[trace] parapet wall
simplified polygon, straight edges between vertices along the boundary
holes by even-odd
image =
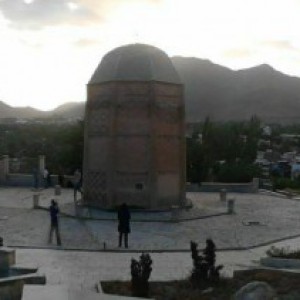
[[[258,191],[258,184],[259,182],[257,178],[254,178],[252,182],[246,183],[231,183],[209,182],[203,182],[199,185],[197,184],[193,184],[187,185],[186,190],[188,192],[219,192],[223,189],[226,189],[227,192],[248,193],[257,193]]]
[[[35,179],[34,174],[23,173],[10,173],[10,169],[9,166],[10,160],[8,155],[3,155],[2,159],[0,159],[0,185],[7,186],[33,187],[37,184],[38,187],[43,187],[44,184],[42,176],[45,165],[45,156],[41,155],[36,159],[37,163],[37,168],[36,170],[37,174],[35,174],[38,177]],[[51,183],[53,186],[58,184],[58,175],[51,175]],[[67,184],[70,176],[64,176],[66,182]],[[37,182],[34,181],[37,180]]]
[[[14,186],[29,187],[33,187],[34,185],[34,178],[32,174],[25,174],[11,173],[9,174],[8,174],[5,182],[1,183],[2,184],[8,186]],[[51,175],[51,182],[53,186],[58,184],[58,175]],[[39,185],[39,186],[43,186],[43,182],[42,181]]]

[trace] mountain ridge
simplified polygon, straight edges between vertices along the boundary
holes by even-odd
[[[196,122],[203,121],[207,116],[216,121],[236,121],[249,119],[251,116],[256,115],[265,122],[276,122],[280,123],[295,122],[300,122],[300,117],[297,112],[300,111],[300,78],[295,76],[287,75],[266,64],[259,65],[249,68],[237,70],[233,70],[227,67],[216,64],[208,60],[191,57],[186,57],[176,56],[171,59],[185,87],[186,119],[189,122]],[[46,117],[71,119],[78,118],[83,118],[85,102],[68,102],[61,105],[51,111],[44,112],[30,107],[12,107],[0,100],[0,118],[20,118],[24,119],[41,118],[48,118]]]

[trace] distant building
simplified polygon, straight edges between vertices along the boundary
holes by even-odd
[[[283,158],[281,159],[290,163],[294,162],[297,154],[296,151],[289,151],[291,152],[286,152],[282,154],[281,158]]]
[[[291,141],[291,142],[295,141],[299,141],[300,137],[300,135],[296,134],[281,134],[280,136],[282,140]]]
[[[269,178],[270,174],[270,172],[271,162],[267,159],[265,157],[265,152],[263,151],[258,151],[257,153],[257,157],[255,161],[255,165],[256,164],[261,167],[262,173],[263,178]]]
[[[268,137],[271,136],[272,132],[272,131],[271,127],[267,125],[268,126],[264,126],[262,129],[262,133],[263,135]]]

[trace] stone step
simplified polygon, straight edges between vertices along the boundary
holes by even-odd
[[[116,295],[100,294],[97,294],[89,292],[79,291],[73,291],[69,292],[69,299],[76,300],[83,300],[81,299],[88,300],[152,300],[150,299],[133,297],[129,297]]]
[[[44,286],[28,285],[24,285],[22,300],[55,300],[70,300],[68,299],[77,300],[83,300],[81,299],[88,300],[134,300],[132,299],[141,300],[149,300],[151,299],[137,298],[127,297],[115,295],[111,295],[81,290],[82,291],[71,290],[70,292],[68,287],[64,285],[48,285]]]
[[[43,286],[29,285],[24,285],[23,292],[22,300],[42,300],[40,299],[47,300],[68,300],[68,287],[63,285],[58,285],[54,286],[48,285]]]
[[[97,299],[102,300],[153,300],[155,299],[144,298],[130,297],[114,295],[109,295],[103,294]]]

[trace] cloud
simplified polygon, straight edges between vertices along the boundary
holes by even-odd
[[[100,41],[91,39],[83,38],[82,39],[78,39],[78,40],[74,42],[74,45],[80,47],[87,47],[94,46],[100,43],[98,42]]]
[[[26,29],[38,29],[46,26],[50,26],[68,23],[77,23],[88,22],[92,20],[96,17],[92,11],[81,5],[78,1],[64,0],[2,0],[0,3],[0,10],[5,18],[10,22],[10,25],[19,29],[25,28]]]
[[[54,26],[63,24],[80,25],[84,25],[94,23],[98,24],[104,22],[106,15],[119,6],[134,3],[142,2],[155,5],[160,3],[164,0],[101,0],[0,0],[0,11],[3,15],[10,23],[10,25],[19,29],[39,29],[48,26]]]
[[[246,58],[250,57],[255,53],[252,50],[244,48],[237,48],[233,49],[230,49],[224,52],[224,57],[231,58]]]
[[[267,40],[269,41],[265,41],[261,42],[261,45],[266,47],[278,49],[276,50],[282,50],[293,51],[297,50],[297,48],[293,46],[291,42],[287,40]]]

